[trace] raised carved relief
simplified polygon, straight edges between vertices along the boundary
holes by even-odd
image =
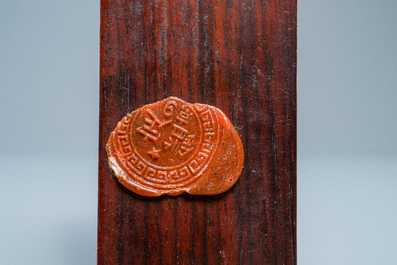
[[[239,178],[242,170],[244,157],[242,143],[236,131],[226,116],[217,108],[203,104],[189,104],[176,97],[170,97],[164,100],[143,107],[125,116],[118,124],[116,129],[112,132],[106,147],[110,167],[120,182],[128,189],[143,196],[178,195],[184,192],[191,194],[206,195],[219,194],[231,188]]]

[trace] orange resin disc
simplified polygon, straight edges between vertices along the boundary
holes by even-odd
[[[237,181],[243,168],[244,156],[242,143],[237,132],[225,114],[217,108],[204,104],[190,104],[176,97],[170,97],[161,101],[144,106],[125,116],[118,124],[116,128],[111,134],[106,147],[109,165],[121,184],[131,191],[144,196],[178,195],[184,192],[197,195],[213,195],[221,193],[231,188]]]

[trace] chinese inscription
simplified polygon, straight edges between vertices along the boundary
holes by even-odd
[[[183,192],[194,194],[217,194],[231,187],[237,180],[241,172],[243,163],[243,151],[241,141],[233,126],[225,126],[224,121],[229,119],[218,109],[209,105],[199,104],[189,104],[175,97],[171,97],[159,102],[145,106],[126,116],[118,123],[117,127],[111,134],[107,147],[107,151],[109,159],[109,164],[119,181],[130,190],[145,196],[158,196],[162,194],[177,195]],[[214,167],[218,170],[225,170],[229,172],[215,172]],[[225,165],[223,169],[217,164]],[[204,191],[202,185],[206,184]]]

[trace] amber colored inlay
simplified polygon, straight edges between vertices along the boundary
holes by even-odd
[[[176,97],[170,97],[154,104],[146,105],[127,115],[118,123],[116,128],[111,134],[106,147],[109,165],[121,184],[131,191],[144,196],[178,195],[184,192],[199,195],[212,195],[221,193],[231,188],[239,178],[243,167],[244,156],[242,143],[237,132],[225,114],[217,108],[204,104],[190,104]]]

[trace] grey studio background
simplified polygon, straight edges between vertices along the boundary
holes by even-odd
[[[397,189],[397,50],[397,2],[390,0],[371,1],[367,0],[336,1],[316,0],[298,0],[298,264],[395,264],[393,255],[396,249]],[[97,150],[99,94],[99,35],[100,1],[13,0],[1,2],[0,13],[0,253],[0,264],[96,264],[97,174]]]

